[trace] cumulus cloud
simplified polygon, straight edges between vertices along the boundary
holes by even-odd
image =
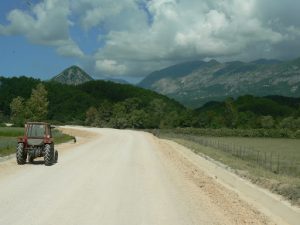
[[[226,0],[222,1],[212,0],[201,1],[193,0],[184,0],[180,1],[172,0],[156,0],[154,1],[145,1],[145,5],[152,17],[152,24],[145,24],[145,21],[136,19],[136,23],[137,29],[129,30],[117,30],[111,29],[105,37],[106,41],[106,45],[98,51],[95,58],[109,58],[123,63],[128,65],[135,63],[146,62],[153,65],[158,61],[163,61],[171,64],[177,61],[182,61],[200,59],[208,57],[213,58],[238,56],[242,56],[243,51],[247,51],[255,46],[263,46],[265,52],[267,57],[271,57],[270,46],[278,44],[288,39],[286,35],[287,29],[283,31],[274,29],[258,17],[258,0]],[[126,27],[127,20],[118,22]],[[141,66],[140,73],[143,73]],[[251,54],[250,58],[255,56]]]
[[[93,29],[99,32],[98,42],[100,47],[95,48],[94,53],[88,57],[95,72],[110,75],[128,75],[141,76],[165,66],[184,61],[208,58],[215,58],[223,60],[235,59],[250,60],[262,57],[283,59],[297,56],[300,51],[300,25],[299,14],[300,2],[293,0],[221,0],[125,0],[121,1],[103,0],[44,0],[34,6],[31,12],[13,10],[8,14],[7,19],[10,23],[8,26],[0,25],[0,34],[9,35],[24,35],[33,43],[55,46],[59,54],[66,56],[73,56],[87,58],[70,35],[69,30],[73,23],[81,32],[87,34]]]
[[[127,70],[127,67],[124,65],[119,64],[115,61],[114,60],[110,60],[104,59],[106,60],[97,60],[96,63],[96,70],[102,72],[106,73],[104,74],[115,75],[121,75],[126,74]]]
[[[84,56],[82,52],[76,44],[71,38],[69,34],[69,27],[72,23],[68,20],[68,16],[70,13],[68,0],[46,0],[42,2],[37,4],[29,11],[24,11],[17,9],[11,11],[7,16],[7,20],[9,21],[9,25],[5,26],[1,25],[0,28],[0,34],[7,35],[22,35],[26,37],[29,41],[35,44],[48,45],[52,46],[57,47],[57,52],[62,55],[67,56],[72,56],[79,57]]]

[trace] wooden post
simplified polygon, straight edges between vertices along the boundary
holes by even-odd
[[[270,170],[273,172],[272,160],[273,156],[273,152],[271,152],[270,159]]]
[[[264,167],[267,168],[267,152],[265,152],[264,155]]]
[[[279,170],[280,165],[279,160],[279,154],[278,152],[277,163],[277,173],[279,174],[280,171]]]

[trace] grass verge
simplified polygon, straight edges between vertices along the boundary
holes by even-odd
[[[6,127],[1,127],[0,130],[0,157],[6,156],[15,153],[16,149],[17,141],[17,137],[19,136],[23,136],[24,134],[24,128]],[[54,140],[55,144],[65,143],[74,139],[74,137],[63,133],[60,130],[54,129],[52,133]]]
[[[184,134],[183,135],[161,132],[160,133],[159,137],[172,140],[192,150],[196,153],[206,155],[230,167],[239,175],[252,181],[252,182],[283,196],[293,204],[300,206],[300,180],[299,171],[291,171],[300,168],[298,167],[292,167],[292,170],[283,170],[284,166],[289,164],[294,165],[295,161],[299,167],[300,159],[300,140],[280,139],[241,138],[239,137],[234,138],[200,137]],[[217,148],[220,144],[220,143],[226,146],[234,146],[234,144],[241,146],[250,146],[249,151],[251,150],[255,151],[254,157],[257,154],[256,151],[260,151],[261,153],[263,164],[265,156],[264,152],[273,152],[274,155],[279,152],[285,156],[279,164],[282,168],[278,171],[270,169],[268,162],[266,167],[261,164],[261,161],[256,158],[247,157],[243,154],[239,155],[234,151],[226,151]],[[197,138],[204,138],[208,141],[204,143],[211,143],[212,140],[218,143],[218,145],[213,147],[207,144],[205,145],[201,142],[197,141]],[[273,168],[277,167],[276,162]]]

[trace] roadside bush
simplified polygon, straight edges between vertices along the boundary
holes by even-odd
[[[262,116],[260,119],[262,129],[263,128],[269,129],[274,127],[275,122],[272,116]]]
[[[163,132],[179,134],[185,134],[201,136],[205,136],[226,137],[260,137],[281,138],[300,138],[298,133],[293,131],[289,129],[238,129],[220,128],[222,129],[200,128],[177,128],[175,129],[164,129],[162,130]]]
[[[299,138],[300,140],[300,129],[296,131],[295,134],[295,138]]]

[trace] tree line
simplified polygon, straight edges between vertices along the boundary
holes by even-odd
[[[229,98],[222,102],[210,102],[197,109],[188,109],[175,101],[157,93],[130,85],[118,84],[106,81],[92,81],[78,86],[66,85],[51,81],[45,82],[36,79],[23,77],[17,78],[0,78],[0,123],[10,119],[15,125],[21,125],[27,120],[36,121],[40,120],[60,124],[77,124],[101,127],[146,129],[157,128],[184,128],[188,127],[218,129],[222,128],[239,129],[288,129],[294,131],[300,130],[300,99],[279,96],[257,97],[248,95],[239,97],[237,99]]]

